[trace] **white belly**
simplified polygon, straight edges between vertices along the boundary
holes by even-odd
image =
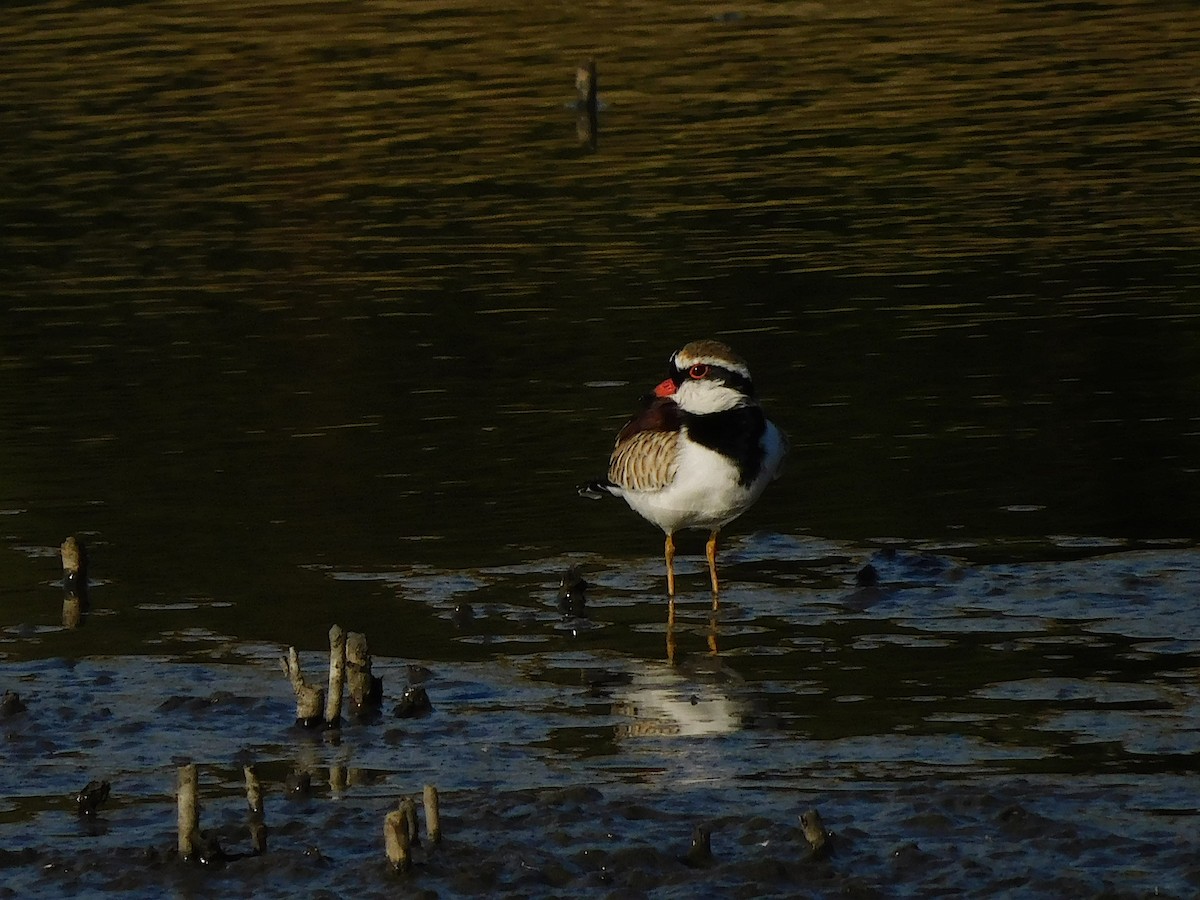
[[[765,488],[777,475],[786,451],[786,445],[777,429],[769,422],[763,439],[766,450],[763,467],[755,481],[748,485],[740,484],[738,469],[730,459],[701,445],[687,441],[682,443],[676,478],[661,490],[644,492],[626,491],[621,493],[632,509],[668,533],[690,528],[713,530],[728,524],[752,506]]]

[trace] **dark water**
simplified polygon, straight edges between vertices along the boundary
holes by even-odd
[[[30,709],[2,722],[0,861],[20,892],[111,891],[390,890],[380,859],[382,813],[398,794],[437,781],[456,842],[424,862],[413,884],[451,895],[476,892],[841,893],[1196,893],[1198,512],[1200,499],[1200,147],[1200,20],[1185,2],[593,5],[14,3],[0,25],[0,688],[19,691]],[[659,535],[618,504],[584,503],[573,486],[602,471],[613,433],[677,346],[699,336],[724,337],[749,359],[767,407],[793,439],[788,473],[729,534],[722,612],[711,618],[699,559],[685,560],[679,627],[666,634]],[[392,695],[404,687],[404,659],[432,667],[433,717],[349,728],[335,745],[289,731],[292,703],[274,657],[295,643],[315,665],[331,622],[367,633]],[[141,852],[171,844],[174,765],[197,760],[216,826],[236,821],[241,760],[259,761],[282,827],[267,857],[197,874]],[[75,532],[91,547],[94,611],[81,629],[59,628],[58,542]],[[597,59],[602,107],[595,153],[576,138],[574,67],[589,56]],[[806,863],[795,815],[814,805],[846,840],[833,861]],[[582,561],[592,584],[587,621],[563,621],[554,605],[559,576]],[[115,797],[99,830],[73,820],[70,795],[99,776],[113,780]],[[714,822],[714,869],[676,864],[697,822]],[[359,774],[319,776],[316,799],[286,805],[281,783],[292,767]],[[881,585],[859,590],[854,573],[871,561]],[[476,620],[458,629],[450,614],[465,601]]]

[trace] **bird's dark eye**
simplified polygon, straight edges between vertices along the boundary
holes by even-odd
[[[695,364],[689,368],[689,375],[692,379],[699,380],[704,378],[710,373],[710,366],[706,364]]]

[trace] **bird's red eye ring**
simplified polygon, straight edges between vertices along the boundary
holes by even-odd
[[[690,367],[689,371],[689,375],[692,379],[699,380],[704,378],[710,373],[710,366],[706,364],[695,364]]]

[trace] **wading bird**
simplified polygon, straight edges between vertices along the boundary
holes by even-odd
[[[787,438],[764,414],[757,401],[747,364],[725,344],[711,340],[691,342],[671,356],[669,377],[656,386],[645,408],[620,430],[610,459],[607,477],[580,487],[583,496],[598,497],[605,493],[623,498],[636,513],[664,530],[668,594],[675,597],[674,534],[681,529],[709,530],[706,552],[714,600],[719,590],[716,560],[719,530],[751,507],[771,481],[779,476],[788,448]]]

